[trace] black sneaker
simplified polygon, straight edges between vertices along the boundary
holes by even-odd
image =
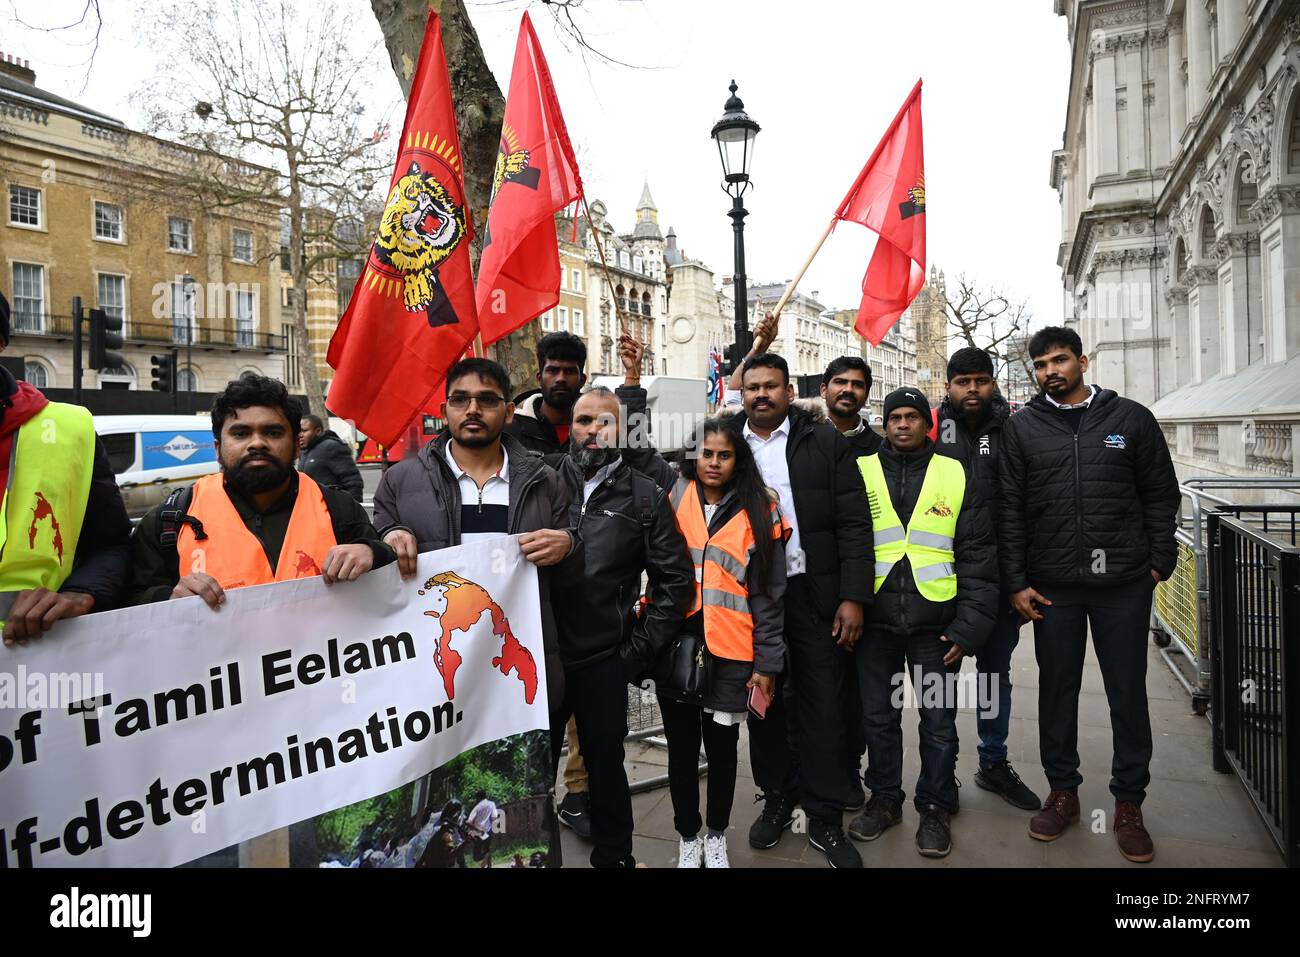
[[[749,833],[749,844],[753,849],[767,849],[775,846],[779,841],[783,832],[792,826],[795,801],[791,798],[776,794],[768,795],[760,794],[755,796],[755,802],[764,801],[764,809],[751,827]]]
[[[832,822],[810,821],[808,833],[810,845],[825,854],[832,868],[863,868],[863,863],[860,854],[847,839],[843,830],[839,824]]]
[[[982,768],[975,774],[975,784],[983,789],[999,794],[1004,800],[1018,808],[1029,811],[1041,810],[1040,798],[1026,786],[1008,762],[1004,761],[986,769]]]
[[[557,816],[560,822],[571,829],[583,840],[591,841],[591,822],[589,793],[584,792],[568,792],[557,807]]]
[[[866,805],[862,814],[854,817],[847,828],[849,836],[859,841],[868,842],[876,839],[888,828],[901,822],[902,814],[902,804],[881,799],[873,795]]]
[[[921,820],[916,833],[916,843],[918,851],[922,856],[939,858],[946,857],[952,849],[952,844],[949,817],[949,812],[936,805],[925,805],[920,808]]]

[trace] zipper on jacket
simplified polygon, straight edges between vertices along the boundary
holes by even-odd
[[[509,518],[509,524],[510,534],[517,533],[519,523],[522,517],[524,498],[533,485],[537,483],[541,477],[541,469],[536,469],[531,472],[529,477],[525,482],[519,493],[518,500],[518,506],[515,510],[515,514]]]
[[[1077,554],[1081,579],[1086,580],[1082,518],[1082,505],[1081,482],[1079,455],[1079,432],[1074,430],[1073,437],[1074,482],[1076,514],[1076,530]],[[1079,422],[1081,429],[1083,423]]]

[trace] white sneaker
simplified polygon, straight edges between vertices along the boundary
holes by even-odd
[[[729,862],[727,852],[727,844],[725,835],[716,836],[707,835],[704,841],[704,865],[706,869],[729,869]]]
[[[704,843],[698,836],[692,839],[679,838],[679,861],[677,865],[679,869],[699,869],[702,865],[702,856],[704,849]]]

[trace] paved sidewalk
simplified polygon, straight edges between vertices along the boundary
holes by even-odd
[[[1120,856],[1109,828],[1114,806],[1108,787],[1111,750],[1109,715],[1100,672],[1090,644],[1080,699],[1080,752],[1084,782],[1080,790],[1083,822],[1051,845],[1035,841],[1026,833],[1030,815],[974,785],[973,776],[978,767],[974,711],[961,711],[958,721],[962,750],[956,773],[962,784],[960,813],[952,818],[954,849],[943,861],[923,858],[915,851],[914,834],[918,820],[910,799],[919,770],[916,711],[904,713],[904,788],[908,795],[903,822],[871,844],[857,844],[867,867],[1049,866],[1054,867],[1278,867],[1282,861],[1235,776],[1215,773],[1211,763],[1209,722],[1191,711],[1190,699],[1152,647],[1148,662],[1148,688],[1154,743],[1152,780],[1144,807],[1145,822],[1157,846],[1152,865],[1130,864]],[[826,867],[825,857],[810,847],[804,835],[787,832],[775,848],[763,852],[749,849],[746,833],[758,810],[748,758],[747,737],[741,730],[739,774],[728,842],[732,867]],[[1008,745],[1010,760],[1025,781],[1043,799],[1048,790],[1039,759],[1037,712],[1037,674],[1030,628],[1025,628],[1013,661],[1014,692]],[[634,796],[636,857],[651,867],[676,867],[677,845],[667,787]],[[666,750],[638,742],[628,746],[627,767],[632,780],[666,774]],[[586,867],[590,848],[567,829],[562,829],[565,866]],[[1087,826],[1097,811],[1103,812],[1107,833],[1095,833]],[[963,670],[975,669],[969,660]]]

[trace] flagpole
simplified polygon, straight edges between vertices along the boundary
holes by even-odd
[[[605,277],[610,290],[620,328],[620,336],[628,335],[628,326],[622,310],[619,306],[618,297],[613,295],[614,283],[610,275],[598,229],[594,226],[584,193],[580,194],[583,209],[594,236],[600,260]]]
[[[786,304],[822,246],[833,230],[835,225],[848,202],[860,186],[863,179],[876,160],[885,143],[889,141],[913,101],[920,93],[922,86],[922,80],[918,79],[913,89],[904,101],[895,117],[888,127],[832,218],[826,229],[817,241],[811,252],[787,287],[773,311],[777,316]]]

